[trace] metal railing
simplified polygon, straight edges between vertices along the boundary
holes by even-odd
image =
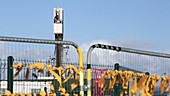
[[[8,37],[0,36],[1,46],[0,51],[1,49],[1,56],[0,58],[7,58],[9,56],[13,56],[14,58],[14,60],[19,59],[22,61],[24,57],[25,60],[30,59],[28,60],[37,59],[37,61],[41,61],[45,59],[47,59],[48,55],[51,54],[49,55],[54,54],[52,56],[54,55],[55,45],[60,44],[64,47],[65,45],[73,48],[71,50],[76,49],[77,54],[76,55],[74,51],[73,53],[75,54],[71,54],[70,58],[76,58],[77,56],[77,59],[73,61],[69,62],[68,61],[68,60],[62,61],[68,63],[70,63],[69,64],[73,62],[78,62],[79,66],[78,67],[80,79],[79,80],[79,88],[80,90],[79,95],[84,95],[83,86],[84,88],[84,74],[83,57],[82,52],[79,46],[75,43],[71,41],[60,41],[50,40],[40,39],[24,38],[12,37]],[[11,87],[14,85],[7,85]],[[14,90],[10,89],[11,92]],[[9,77],[13,78],[13,76],[11,76]],[[64,59],[64,56],[61,58]],[[53,59],[53,57],[52,57],[49,58]],[[29,63],[27,62],[29,65],[30,63],[29,61]],[[14,81],[10,81],[8,82],[12,82]],[[30,47],[33,46],[35,47]],[[48,46],[50,47],[45,47]],[[73,59],[68,59],[71,60]],[[12,67],[11,65],[10,68]],[[66,55],[65,57],[67,57]],[[2,70],[0,71],[2,72]],[[9,74],[10,75],[10,71]],[[0,74],[2,75],[2,73]],[[77,60],[79,61],[76,61]],[[56,61],[55,62],[56,64]]]
[[[95,78],[91,77],[93,73],[93,69],[92,65],[96,64],[96,63],[101,66],[109,65],[111,66],[109,67],[110,69],[106,68],[106,69],[111,70],[114,70],[112,67],[112,69],[110,67],[115,64],[115,63],[119,63],[125,70],[131,70],[135,72],[135,71],[140,73],[141,72],[149,72],[150,74],[165,75],[170,75],[168,64],[170,63],[170,54],[154,52],[142,50],[133,49],[129,48],[122,47],[109,45],[99,44],[93,44],[89,49],[87,55],[87,78],[88,92],[88,96],[92,96],[92,92],[91,88],[92,84],[91,81]],[[93,56],[92,54],[93,52]],[[101,69],[100,67],[99,69]],[[121,90],[120,88],[119,90]],[[94,50],[95,49],[97,50]],[[93,61],[95,62],[92,62]],[[120,96],[120,93],[119,94]]]

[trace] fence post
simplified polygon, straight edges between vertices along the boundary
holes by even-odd
[[[116,84],[114,87],[115,91],[114,92],[114,96],[120,96],[121,86],[121,84]],[[119,64],[117,62],[114,66],[115,71],[116,70],[119,70]],[[118,80],[119,77],[117,75],[116,79]]]
[[[119,64],[117,62],[114,67],[116,67],[113,69],[118,70],[119,70]]]
[[[12,67],[13,63],[14,60],[12,56],[9,56],[7,59],[8,68],[7,69],[7,90],[9,90],[12,94],[13,92],[13,71]]]

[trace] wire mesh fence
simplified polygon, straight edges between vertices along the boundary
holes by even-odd
[[[136,94],[144,96],[140,90],[147,89],[147,83],[150,84],[153,80],[153,76],[160,76],[159,80],[153,83],[156,85],[151,84],[154,91],[153,95],[167,95],[170,91],[169,84],[170,80],[169,76],[170,74],[169,70],[170,56],[169,54],[158,53],[152,52],[119,47],[102,45],[97,45],[97,48],[93,50],[89,60],[89,56],[86,61],[91,61],[84,65],[80,67],[80,61],[84,62],[79,57],[80,53],[77,54],[77,45],[73,45],[68,42],[63,43],[61,59],[61,66],[57,68],[56,51],[56,41],[44,40],[21,39],[13,38],[0,38],[1,42],[0,47],[0,90],[1,94],[5,94],[5,90],[12,86],[13,93],[17,93],[21,92],[25,94],[35,94],[33,93],[40,94],[43,90],[47,93],[57,93],[57,95],[68,94],[71,96],[76,95],[74,94],[80,95],[83,90],[93,92],[87,92],[88,95],[91,94],[94,96],[121,96],[130,94],[132,89],[131,89],[134,84],[134,80],[136,80],[136,84],[142,89],[137,91]],[[89,75],[84,80],[84,77],[90,72],[93,74],[90,76]],[[12,61],[9,60],[9,56],[13,56]],[[92,81],[89,81],[89,76],[92,77]],[[146,93],[150,93],[150,91],[144,90]],[[89,83],[93,83],[89,87]],[[6,42],[5,40],[10,41],[12,42]],[[62,44],[62,41],[57,43]],[[145,85],[139,85],[143,83]],[[85,83],[86,86],[82,85]],[[88,71],[90,69],[91,67],[91,71]],[[141,80],[142,78],[145,82]],[[142,83],[138,84],[141,81]],[[84,81],[80,83],[80,81]],[[11,86],[9,86],[9,82]],[[146,73],[148,74],[141,74]],[[88,65],[91,64],[91,66]]]
[[[170,89],[169,84],[170,80],[169,75],[170,77],[170,55],[168,54],[152,52],[147,51],[124,48],[106,45],[102,45],[96,44],[96,49],[92,50],[89,59],[90,57],[90,62],[86,61],[93,66],[91,66],[92,78],[92,86],[93,91],[92,92],[93,96],[122,96],[121,92],[124,90],[123,85],[124,87],[123,82],[125,82],[126,76],[125,74],[131,71],[135,73],[132,74],[140,73],[149,73],[149,77],[145,80],[145,85],[147,81],[149,84],[153,81],[154,81],[152,76],[160,76],[160,79],[155,83],[157,84],[153,87],[154,91],[154,94],[151,94],[156,96],[165,94],[164,95],[168,94]],[[112,87],[111,91],[109,88],[111,81],[110,81],[112,77],[108,74],[113,74],[107,70],[115,71],[115,64],[119,64],[119,71],[123,72],[121,73],[117,73],[119,74],[114,76],[118,76],[121,75],[123,76],[122,80],[125,80],[123,81],[117,81],[119,79],[116,79],[117,84],[115,83],[114,87]],[[127,93],[122,93],[125,95],[129,95],[133,84],[133,75],[131,75],[131,78],[129,78],[128,89]],[[162,87],[163,89],[163,80],[164,76],[167,76],[167,85],[166,89],[162,94],[161,89]],[[139,95],[146,96],[146,93],[145,95],[141,94],[141,93],[140,89],[135,93],[139,96]],[[139,81],[142,76],[137,76]],[[147,88],[146,84],[144,87],[143,85],[143,89]],[[138,83],[138,87],[140,86],[137,81],[136,86]],[[107,78],[104,77],[106,76]],[[117,78],[119,77],[114,77]]]
[[[51,93],[50,87],[51,86],[49,85],[56,81],[55,80],[53,76],[51,75],[46,74],[46,69],[45,67],[42,74],[41,74],[36,71],[37,70],[31,69],[29,72],[29,77],[26,81],[26,76],[25,78],[26,72],[26,66],[30,65],[28,64],[33,64],[37,62],[40,62],[44,64],[45,65],[50,63],[45,61],[27,60],[16,60],[18,59],[14,60],[14,65],[16,65],[20,62],[22,62],[23,66],[22,70],[21,71],[17,77],[14,77],[13,84],[13,93],[17,93],[22,92],[25,94],[29,93],[33,94],[34,93],[39,94],[41,90],[44,90],[44,88],[48,88],[46,90],[47,93]],[[7,79],[8,81],[7,74],[7,65],[3,65],[6,63],[2,63],[2,65],[5,67],[1,67],[1,80],[0,82],[1,94],[5,94],[5,90],[7,90]],[[80,89],[78,87],[72,91],[70,85],[75,82],[75,80],[76,76],[72,76],[72,78],[62,85],[64,86],[64,87],[71,96],[72,93],[72,95],[76,93],[79,94]],[[73,73],[73,70],[69,69],[71,70],[69,70],[63,74],[62,78],[63,80],[67,78],[69,75],[69,74]],[[73,65],[77,67],[78,69],[78,63],[72,63],[68,62],[70,63],[64,63],[62,64],[63,68],[67,66],[68,65]],[[13,77],[17,71],[17,70],[13,69],[14,72]],[[51,62],[50,64],[55,65],[55,62]],[[7,62],[6,58],[4,61]],[[60,93],[59,91],[58,94]],[[58,88],[58,85],[57,86]]]
[[[112,66],[117,63],[118,63],[123,67],[128,69],[132,69],[137,70],[143,72],[149,72],[151,74],[163,75],[165,74],[169,76],[170,74],[169,70],[170,66],[169,64],[170,62],[170,58],[165,58],[153,56],[142,55],[129,53],[125,52],[118,52],[111,50],[109,50],[95,49],[92,55],[91,63],[95,65],[95,64],[102,65],[100,66],[105,65]],[[106,69],[112,69],[110,67]]]
[[[56,52],[56,46],[55,41],[42,40],[38,40],[34,42],[34,40],[30,39],[21,39],[25,42],[15,42],[15,39],[18,39],[16,38],[12,38],[11,42],[7,42],[3,39],[0,43],[0,90],[1,94],[5,94],[5,90],[9,89],[8,88],[8,80],[9,80],[8,76],[8,72],[12,69],[13,73],[12,75],[13,81],[12,80],[13,84],[14,85],[9,87],[13,87],[13,93],[17,93],[21,92],[25,94],[31,93],[31,94],[35,93],[39,94],[41,90],[42,91],[45,91],[47,93],[52,93],[51,88],[51,84],[52,84],[57,95],[61,94],[63,92],[67,93],[71,96],[74,94],[79,94],[80,90],[79,79],[79,73],[75,73],[73,69],[75,68],[75,70],[79,70],[79,57],[76,50],[75,45],[70,44],[67,42],[64,44],[62,44],[62,48],[61,53],[62,53],[61,58],[61,68],[64,70],[61,70],[62,74],[61,78],[62,80],[60,81],[66,81],[60,85],[58,79],[52,74],[47,74],[47,66],[50,65],[52,66],[49,72],[53,72],[57,73],[54,75],[56,75],[60,77],[59,72],[61,71],[55,71],[51,69],[53,68],[57,68],[59,67],[55,67],[57,63],[56,58],[57,53]],[[9,68],[8,62],[7,58],[10,56],[14,57],[13,58],[12,67]],[[40,66],[39,65],[35,66],[37,64],[41,64],[44,66],[42,70],[38,70],[36,69]],[[74,89],[70,86],[74,83]],[[59,88],[64,88],[66,89],[59,90]],[[74,65],[71,68],[70,65]],[[79,80],[75,80],[77,77],[78,79]],[[21,69],[19,67],[20,65]],[[53,42],[55,43],[50,43]]]

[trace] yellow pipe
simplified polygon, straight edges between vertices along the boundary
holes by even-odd
[[[80,79],[79,78],[80,82],[79,80],[80,88],[80,96],[84,96],[84,90],[83,92],[84,82],[84,71],[83,60],[83,56],[82,51],[80,47],[77,47],[78,56],[79,60],[79,65]]]
[[[87,85],[88,83],[87,88],[88,86],[87,96],[91,96],[91,68],[90,68],[88,69],[87,70],[87,83],[88,81]]]

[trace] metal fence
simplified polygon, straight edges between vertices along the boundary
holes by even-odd
[[[37,93],[44,92],[49,93],[53,93],[55,92],[51,92],[53,87],[54,87],[54,91],[59,95],[66,94],[70,94],[70,96],[74,95],[72,94],[84,95],[83,87],[84,85],[84,68],[83,64],[82,53],[80,47],[73,42],[69,41],[56,41],[52,40],[34,39],[24,38],[4,37],[0,37],[0,86],[1,94],[4,94],[5,90],[7,89],[11,91],[13,93],[17,93],[21,92],[25,94],[32,93]],[[56,51],[55,49],[57,44],[61,44],[62,46],[62,54],[61,58],[62,66],[60,67],[55,67],[56,65]],[[52,65],[48,70],[49,70],[47,73],[47,67],[48,65]],[[60,77],[58,78],[54,77],[56,76]],[[49,72],[51,74],[46,74]],[[43,65],[43,68],[40,66]],[[74,85],[74,89],[73,86],[70,85]],[[58,69],[61,68],[62,70]],[[62,74],[59,73],[62,72]],[[62,79],[60,80],[57,79]]]
[[[123,87],[126,77],[125,72],[135,72],[132,74],[141,73],[149,73],[149,77],[146,79],[145,84],[146,82],[150,83],[154,81],[153,78],[156,75],[158,78],[160,75],[160,78],[156,83],[153,88],[155,92],[151,94],[154,95],[163,95],[167,94],[170,90],[168,80],[169,77],[165,77],[170,75],[170,70],[169,72],[170,66],[170,54],[160,53],[141,50],[139,50],[127,48],[115,46],[100,44],[95,44],[90,47],[88,51],[87,58],[87,64],[88,62],[87,68],[87,72],[88,88],[89,88],[88,92],[89,96],[100,96],[121,96],[126,95],[130,94],[131,90],[130,88],[133,86],[133,76],[131,73],[131,79],[130,77],[128,82],[129,82],[127,90],[125,91]],[[108,75],[110,71],[110,75],[113,70],[114,73],[116,69],[123,73],[118,73],[117,77],[116,82],[114,86],[112,86],[112,89],[109,89],[110,81],[112,77]],[[136,80],[136,85],[141,86],[138,84],[140,80],[140,79],[144,77],[140,76],[137,76],[137,77],[139,81],[137,82]],[[164,77],[168,78],[167,79],[167,85],[165,88],[163,81],[164,83]],[[142,89],[137,91],[136,92],[137,95],[148,96],[140,93]],[[149,84],[142,87],[144,90],[148,88]],[[161,94],[163,86],[165,90],[166,89],[164,93],[162,93]],[[120,80],[120,75],[124,76],[121,79],[123,81],[118,81]],[[149,94],[150,94],[148,90],[147,92]],[[125,70],[129,70],[130,71],[125,71]],[[115,64],[117,65],[119,66],[115,66]],[[92,81],[92,82],[89,81],[93,80]],[[106,76],[107,78],[104,77]],[[123,91],[123,95],[122,94]]]
[[[0,37],[0,90],[1,94],[5,94],[5,89],[9,90],[14,93],[19,93],[21,92],[25,94],[31,93],[32,94],[36,93],[41,95],[43,92],[50,93],[57,93],[58,96],[63,94],[72,96],[78,94],[76,95],[83,96],[87,94],[83,92],[86,91],[88,96],[122,96],[129,95],[135,79],[137,85],[144,77],[145,83],[142,89],[147,89],[147,82],[151,83],[153,80],[153,76],[161,76],[157,82],[156,80],[156,85],[152,86],[154,94],[152,95],[165,95],[170,93],[170,87],[168,90],[170,79],[168,76],[170,75],[169,68],[170,70],[169,62],[170,64],[170,54],[159,53],[147,51],[114,46],[100,44],[92,45],[89,50],[87,56],[87,64],[83,64],[83,59],[81,49],[75,43],[68,41],[58,41],[50,40],[34,39],[22,38],[4,37]],[[61,44],[62,46],[61,66],[56,68],[57,61],[56,60],[56,51],[55,49],[57,44]],[[135,92],[139,96],[139,95],[146,96],[142,94],[140,90]],[[131,75],[127,82],[125,77],[129,77],[124,74],[131,74]],[[128,84],[127,90],[123,90],[125,89],[123,84]],[[110,86],[113,81],[116,80],[114,86]],[[136,79],[134,77],[136,73],[141,73],[136,76]],[[133,71],[133,74],[129,73]],[[147,73],[144,76],[143,73]],[[84,76],[88,76],[85,79]],[[161,89],[164,88],[164,91]],[[147,91],[148,94],[150,91]],[[141,84],[144,82],[143,80]]]

